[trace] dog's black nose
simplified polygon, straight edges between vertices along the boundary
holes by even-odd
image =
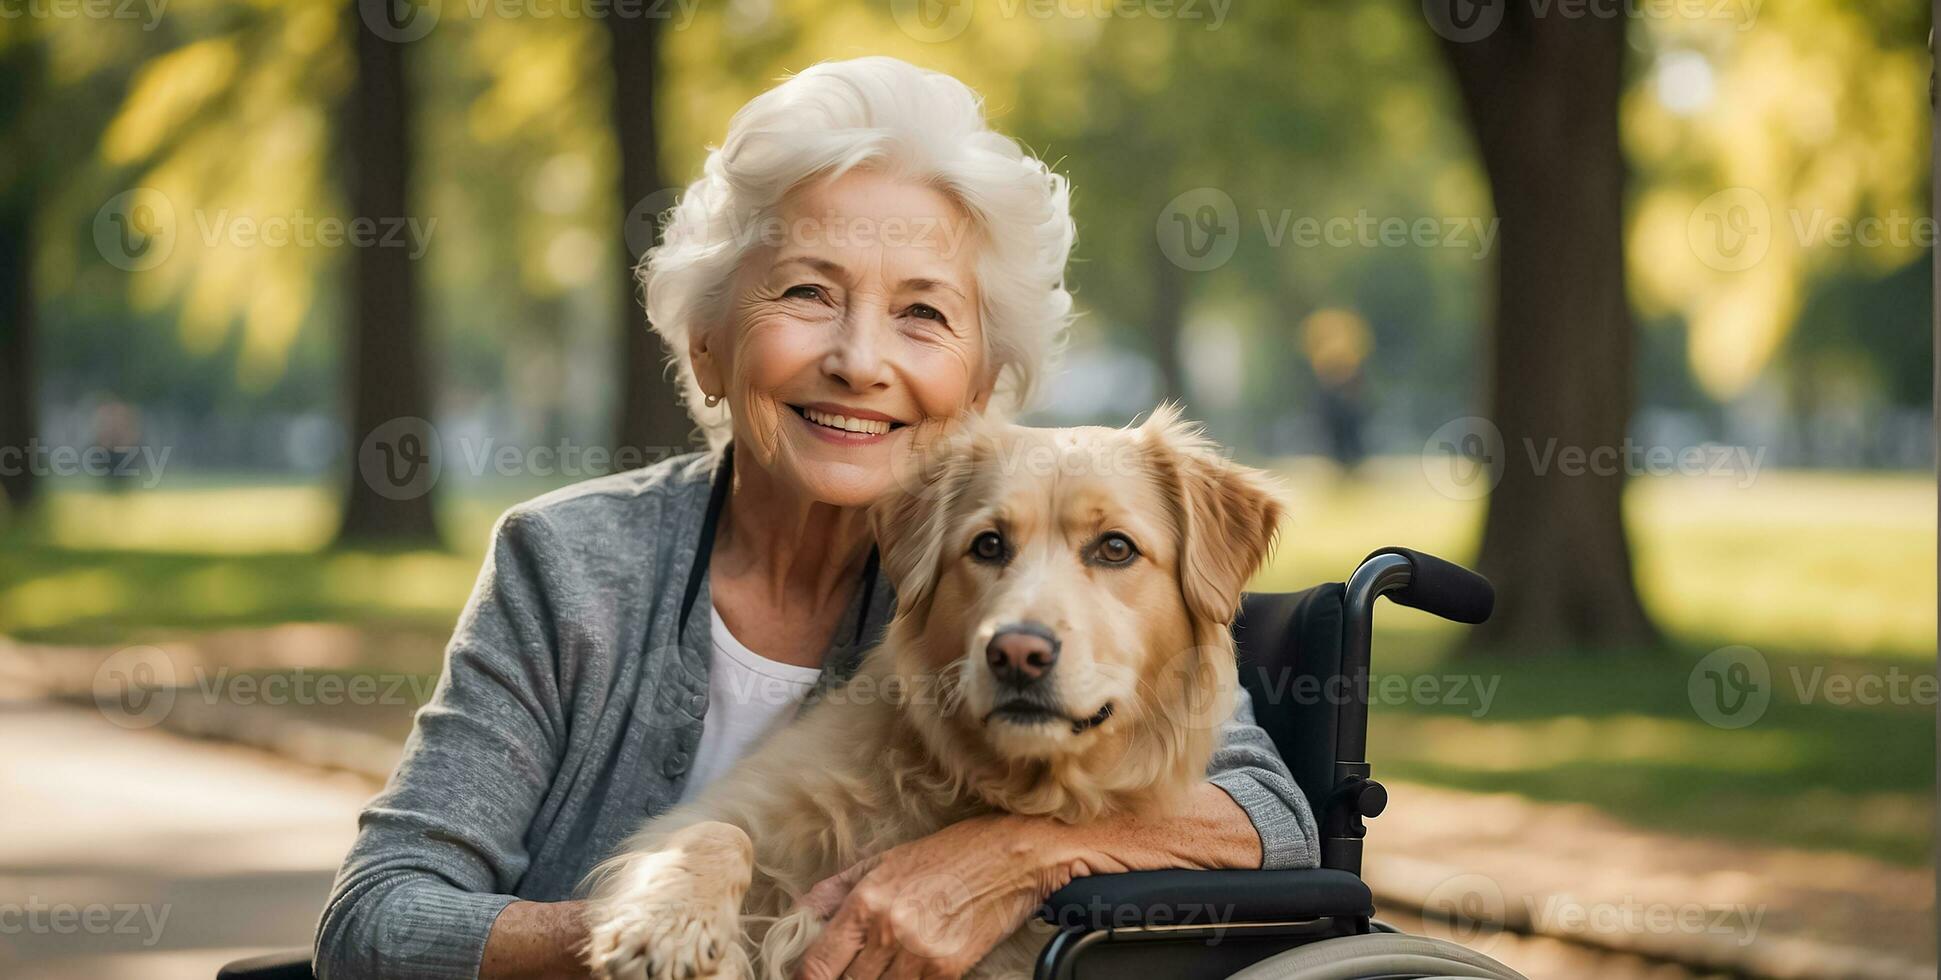
[[[1037,681],[1050,671],[1057,661],[1060,644],[1056,634],[1048,627],[1036,622],[1023,622],[1006,625],[997,630],[987,645],[987,662],[997,679],[1004,684],[1023,687]]]

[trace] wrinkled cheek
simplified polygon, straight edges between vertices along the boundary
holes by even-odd
[[[781,404],[761,390],[754,380],[744,375],[737,375],[737,386],[742,409],[738,434],[748,441],[765,468],[775,470],[788,442],[782,438],[781,428],[785,421]]]
[[[927,420],[934,420],[949,425],[970,411],[975,394],[973,380],[979,376],[981,359],[976,350],[968,346],[954,346],[926,351],[912,357],[904,372],[913,382],[911,386],[918,407]]]
[[[760,356],[764,344],[774,344],[778,338],[765,337],[761,325],[752,325],[745,334],[738,357],[732,365],[731,383],[735,392],[735,403],[739,411],[736,428],[738,437],[746,440],[766,468],[774,468],[789,445],[782,430],[787,421],[782,403],[772,396],[772,380],[766,376],[774,372],[773,367],[763,363]]]

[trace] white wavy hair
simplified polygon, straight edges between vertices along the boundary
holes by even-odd
[[[733,115],[723,145],[710,151],[701,177],[689,185],[663,219],[662,242],[647,252],[636,272],[645,290],[649,321],[667,345],[690,413],[716,449],[728,440],[732,424],[726,402],[708,408],[693,374],[687,351],[692,331],[725,313],[733,278],[744,255],[762,240],[745,232],[772,217],[786,192],[811,179],[830,179],[862,166],[935,187],[961,206],[972,220],[979,248],[976,271],[986,362],[997,371],[991,408],[1005,413],[1027,407],[1041,378],[1061,351],[1072,316],[1072,298],[1062,280],[1075,236],[1067,180],[986,123],[980,97],[958,79],[893,58],[877,56],[816,64],[753,99]]]

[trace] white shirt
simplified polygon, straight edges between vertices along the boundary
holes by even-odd
[[[708,701],[702,734],[690,773],[680,795],[680,803],[690,801],[715,779],[733,767],[763,736],[789,722],[820,676],[821,669],[776,662],[752,651],[733,636],[711,603],[711,657]]]

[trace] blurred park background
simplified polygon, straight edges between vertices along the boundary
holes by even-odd
[[[1381,617],[1376,674],[1494,679],[1490,704],[1416,695],[1377,704],[1371,753],[1377,773],[1466,794],[1506,793],[1710,846],[1845,855],[1904,870],[1933,865],[1936,613],[1928,13],[1914,0],[1601,4],[1320,0],[1274,4],[617,0],[0,0],[0,455],[0,630],[21,672],[70,656],[97,686],[155,682],[153,649],[177,675],[431,678],[498,512],[544,490],[691,447],[629,271],[734,109],[786,73],[827,58],[887,53],[955,74],[983,93],[993,121],[1071,177],[1080,238],[1071,275],[1083,317],[1037,422],[1122,424],[1173,396],[1239,456],[1285,474],[1293,514],[1263,589],[1340,579],[1373,547],[1402,543],[1478,565],[1499,584],[1501,616],[1472,636],[1395,608]],[[430,465],[409,493],[374,476],[402,419]],[[393,735],[424,687],[410,699],[373,727]]]

